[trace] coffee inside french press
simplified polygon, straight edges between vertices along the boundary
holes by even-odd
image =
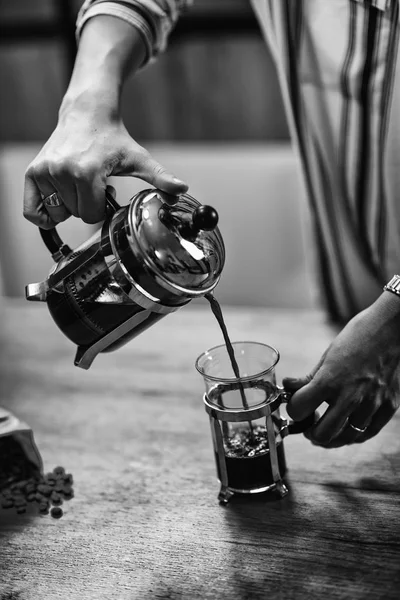
[[[217,226],[219,216],[211,206],[203,205],[187,194],[181,195],[174,205],[165,204],[162,194],[155,190],[144,190],[135,195],[128,205],[121,207],[109,195],[107,199],[109,214],[102,227],[91,238],[74,250],[63,243],[56,229],[39,231],[56,264],[44,282],[27,285],[26,299],[45,301],[55,322],[64,334],[78,346],[74,364],[87,370],[100,352],[110,352],[120,347],[168,314],[211,291],[218,284],[225,259],[225,251],[222,237]]]

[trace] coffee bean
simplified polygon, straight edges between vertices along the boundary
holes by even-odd
[[[72,499],[74,496],[74,492],[72,488],[64,488],[63,495],[66,500]]]
[[[50,500],[51,501],[53,505],[58,506],[62,504],[63,502],[63,501],[62,497],[58,493],[54,491],[51,495]]]
[[[59,507],[53,507],[50,512],[51,516],[54,518],[58,519],[62,517],[63,515],[63,510]]]
[[[63,476],[65,473],[65,469],[63,467],[59,466],[53,469],[53,473],[56,477]]]
[[[52,487],[44,484],[41,487],[43,488],[40,490],[43,495],[47,497],[51,495],[52,491]]]

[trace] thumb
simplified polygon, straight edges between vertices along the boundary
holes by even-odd
[[[317,409],[324,400],[324,398],[321,393],[321,388],[312,376],[308,376],[302,379],[296,380],[296,382],[292,387],[285,385],[285,379],[283,382],[286,389],[294,392],[292,396],[289,400],[286,409],[289,416],[296,421],[303,420]]]
[[[323,366],[329,349],[329,347],[322,355],[318,362],[308,375],[300,378],[283,378],[282,382],[285,389],[293,394],[288,403],[286,408],[289,415],[294,421],[302,420],[311,414],[325,400],[318,384],[318,378],[317,374]],[[317,383],[314,378],[317,376]]]
[[[282,383],[285,390],[293,393],[309,383],[311,377],[312,376],[308,375],[303,377],[298,378],[286,377],[282,379]]]
[[[143,149],[139,153],[135,146],[132,156],[133,168],[129,174],[138,177],[170,195],[175,196],[185,193],[188,189],[188,185],[173,174],[164,167],[150,155],[150,153]]]

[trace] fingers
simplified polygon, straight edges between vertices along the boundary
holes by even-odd
[[[300,389],[305,385],[306,385],[311,381],[312,377],[312,375],[309,375],[296,379],[288,377],[282,379],[282,384],[286,391],[293,393]]]
[[[283,385],[286,390],[294,394],[289,401],[287,407],[287,411],[290,417],[296,421],[302,420],[314,412],[325,400],[327,390],[322,390],[318,380],[314,379],[319,372],[323,364],[329,348],[323,353],[319,361],[309,374],[303,377],[295,379],[287,377],[283,379]],[[299,390],[302,390],[301,394]]]
[[[398,409],[396,402],[392,402],[390,398],[385,394],[381,404],[374,415],[365,432],[358,435],[354,441],[356,443],[361,443],[377,435],[381,430],[391,419]]]
[[[179,195],[187,191],[188,186],[157,162],[147,151],[132,140],[133,144],[121,152],[118,161],[114,160],[113,166],[106,167],[105,161],[89,159],[79,161],[63,158],[49,160],[39,157],[29,166],[25,176],[24,215],[27,219],[43,228],[50,228],[63,221],[71,215],[82,218],[85,223],[97,223],[105,218],[105,201],[106,179],[108,175],[134,175],[146,181],[163,192],[163,200],[169,204],[175,204]],[[55,207],[47,207],[41,200],[55,191],[63,206]]]
[[[70,195],[66,189],[61,184],[48,174],[47,175],[41,172],[37,172],[35,175],[35,182],[42,196],[44,208],[48,214],[52,222],[56,224],[66,220],[74,213],[72,211],[76,212],[76,203],[68,207],[63,198],[70,198]],[[62,204],[59,206],[51,206],[47,205],[45,200],[49,195],[56,193],[58,199]]]
[[[138,177],[149,183],[160,190],[172,196],[178,196],[184,193],[188,190],[188,185],[162,166],[144,149],[135,145],[131,158],[132,164],[132,169],[130,174]],[[168,203],[169,200],[168,195],[165,198]],[[140,148],[139,152],[136,148]]]
[[[72,216],[79,217],[87,223],[97,223],[105,217],[105,196],[106,184],[101,175],[101,169],[93,165],[81,165],[79,168],[65,161],[38,161],[31,164],[25,175],[24,208],[24,216],[29,220],[40,227],[48,229]],[[58,199],[62,202],[62,206],[48,206],[42,200],[53,193],[57,194]]]
[[[24,189],[24,199],[23,214],[27,219],[36,225],[44,229],[49,229],[57,225],[52,220],[49,214],[43,204],[41,193],[33,177],[26,175]]]
[[[106,199],[106,184],[99,176],[94,175],[92,179],[85,178],[80,180],[76,186],[76,192],[78,200],[78,214],[86,223],[93,224],[97,223],[104,219],[105,215]]]
[[[326,446],[334,439],[341,435],[345,428],[349,429],[348,423],[350,417],[353,425],[361,429],[362,427],[357,419],[357,412],[360,422],[369,422],[377,408],[377,404],[378,400],[373,396],[368,396],[364,394],[364,390],[359,386],[348,386],[341,392],[337,392],[337,397],[331,400],[329,407],[320,419],[311,430],[309,439],[317,444]],[[351,437],[346,433],[346,440],[351,438],[359,432],[350,428]]]
[[[24,204],[23,215],[30,221],[42,228],[47,229],[55,227],[59,223],[67,219],[73,214],[77,214],[76,201],[76,195],[65,185],[65,181],[56,180],[51,174],[49,170],[49,165],[42,163],[32,163],[28,168],[25,175],[24,200]],[[44,202],[45,198],[55,193],[61,202],[61,206],[49,206]]]
[[[322,386],[319,381],[315,379],[314,378],[295,392],[288,402],[287,407],[287,413],[293,420],[298,421],[302,420],[311,414],[324,402],[328,402],[328,392],[327,388]]]
[[[366,395],[358,407],[350,411],[349,418],[349,422],[354,427],[361,430],[368,428],[375,419],[375,416],[380,407],[385,403],[385,391],[382,389],[378,389],[370,395]],[[354,438],[359,437],[360,432],[353,431],[355,435]]]
[[[335,404],[331,406],[313,427],[304,434],[313,444],[327,448],[336,448],[355,443],[361,443],[375,436],[390,420],[398,409],[391,394],[384,389],[380,389],[370,396],[366,395],[359,398],[357,407],[351,400],[350,395],[342,396]]]
[[[40,176],[36,176],[28,172],[25,179],[24,198],[24,216],[33,223],[45,229],[53,228],[57,224],[67,219],[71,214],[64,204],[57,206],[49,206],[44,202],[45,198],[56,192],[58,200],[62,201],[62,197],[59,188],[55,182]]]
[[[354,440],[358,433],[348,425],[350,413],[345,400],[329,407],[326,411],[313,427],[308,430],[305,435],[313,444],[325,447],[335,447],[350,443]]]

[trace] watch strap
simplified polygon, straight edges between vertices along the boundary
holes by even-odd
[[[388,291],[400,296],[400,275],[395,274],[392,278],[384,287],[384,291]]]

